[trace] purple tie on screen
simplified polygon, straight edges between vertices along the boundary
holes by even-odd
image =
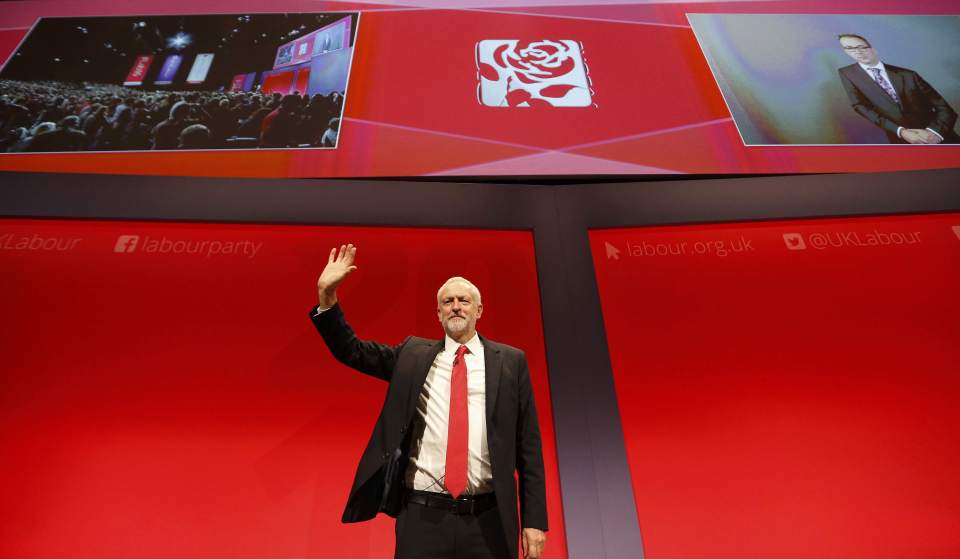
[[[880,68],[868,68],[873,74],[874,79],[880,86],[896,103],[900,103],[899,99],[892,85],[882,75]]]

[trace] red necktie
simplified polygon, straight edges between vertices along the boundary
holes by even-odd
[[[468,421],[467,392],[467,369],[463,355],[470,350],[462,344],[458,349],[453,364],[451,382],[446,461],[445,470],[445,485],[450,494],[456,498],[465,490],[467,482],[467,466],[469,425]]]

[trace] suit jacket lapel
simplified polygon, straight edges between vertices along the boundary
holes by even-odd
[[[888,78],[896,93],[900,100],[901,106],[904,102],[904,86],[903,75],[887,66],[885,67]]]
[[[493,414],[501,378],[502,362],[502,358],[499,349],[491,346],[486,339],[480,337],[484,347],[485,375],[485,387],[486,417],[488,428],[488,434],[493,421]]]
[[[856,71],[849,74],[851,78],[864,94],[868,96],[875,105],[883,105],[884,112],[889,113],[900,114],[901,110],[900,106],[893,100],[873,78],[872,75],[857,64],[855,67]],[[901,96],[902,87],[898,88],[896,84],[893,84],[896,92]],[[891,76],[891,82],[894,81],[888,69],[888,76]]]
[[[427,375],[437,356],[444,346],[444,340],[439,340],[433,344],[424,348],[425,350],[418,356],[413,378],[410,385],[410,391],[408,395],[408,410],[415,410],[419,396],[422,390]]]

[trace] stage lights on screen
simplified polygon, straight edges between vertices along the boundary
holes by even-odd
[[[189,33],[180,32],[175,35],[167,39],[167,46],[174,49],[181,50],[187,46],[192,42],[192,37]]]

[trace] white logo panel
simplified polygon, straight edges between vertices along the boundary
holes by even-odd
[[[482,105],[494,107],[584,107],[593,106],[591,85],[580,42],[572,40],[551,40],[527,41],[511,40],[481,40],[476,47],[476,61],[478,72],[478,100]]]

